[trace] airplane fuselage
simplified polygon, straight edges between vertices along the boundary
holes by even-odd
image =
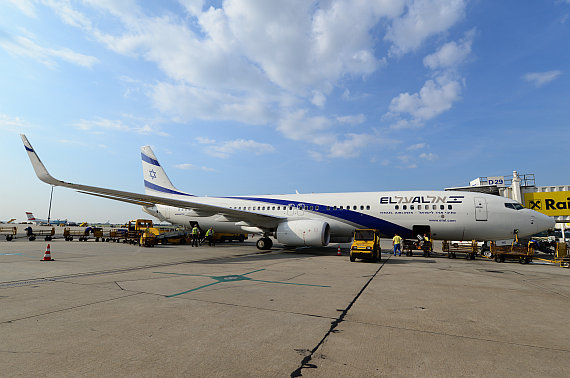
[[[481,193],[440,191],[397,191],[390,192],[334,193],[278,195],[270,196],[217,197],[192,197],[192,201],[216,206],[279,217],[284,221],[311,220],[326,222],[330,227],[331,242],[348,240],[355,228],[373,228],[390,237],[397,233],[406,238],[415,237],[417,232],[426,232],[436,239],[459,240],[495,240],[513,238],[516,231],[520,237],[535,234],[551,223],[551,219],[535,211],[523,208],[515,209],[511,199]],[[202,229],[212,227],[219,232],[237,233],[247,231],[248,226],[219,214],[210,215],[197,213],[191,209],[177,208],[158,204],[153,215],[175,224],[186,225],[197,221]],[[174,196],[181,199],[185,196]]]

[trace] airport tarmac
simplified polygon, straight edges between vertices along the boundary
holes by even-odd
[[[252,243],[220,244],[215,247],[165,246],[145,248],[124,244],[54,240],[50,243],[53,262],[41,261],[48,243],[18,239],[12,242],[0,241],[0,375],[14,377],[128,376],[281,377],[455,376],[570,377],[570,270],[543,264],[496,263],[492,261],[383,255],[382,263],[350,262],[346,250],[338,257],[334,248],[287,251],[274,247],[270,252],[259,252]],[[383,241],[385,252],[391,242]]]

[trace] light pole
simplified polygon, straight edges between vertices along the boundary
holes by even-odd
[[[48,213],[47,224],[50,225],[50,219],[51,209],[53,193],[54,186],[52,184],[51,189],[50,199]]]

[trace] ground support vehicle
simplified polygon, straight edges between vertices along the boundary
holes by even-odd
[[[0,227],[0,235],[4,235],[7,241],[11,241],[12,239],[16,237],[17,229],[17,227]]]
[[[560,242],[556,244],[556,248],[555,261],[562,267],[570,268],[570,257],[568,253],[568,246],[565,242]]]
[[[497,246],[495,242],[491,242],[491,253],[494,258],[496,262],[504,262],[506,259],[517,260],[522,264],[527,264],[531,262],[534,254],[534,242],[530,241],[527,245],[523,245],[514,242],[510,245],[501,246]]]
[[[413,256],[413,250],[421,250],[423,254],[423,257],[430,257],[433,250],[432,242],[431,241],[412,239],[403,239],[402,252],[407,256]]]
[[[55,235],[55,228],[53,227],[50,229],[46,229],[34,230],[30,227],[28,227],[24,230],[26,231],[26,235],[30,241],[34,241],[38,236],[44,236],[44,240],[46,241],[50,241],[52,240],[54,235]]]
[[[380,234],[379,230],[373,229],[355,229],[353,236],[353,241],[350,250],[350,262],[355,262],[356,258],[377,261],[381,261]]]
[[[156,242],[162,244],[178,244],[183,245],[191,243],[191,236],[186,231],[182,230],[176,230],[174,231],[170,231],[161,233],[156,236]]]
[[[67,227],[64,230],[63,234],[65,242],[66,241],[71,241],[76,237],[77,237],[79,241],[87,241],[89,237],[89,230],[86,229],[82,230],[72,230],[71,228]]]
[[[123,240],[126,240],[126,236],[127,230],[123,228],[118,228],[120,229],[110,229],[108,233],[108,237],[105,238],[105,241],[110,242],[119,242]]]
[[[470,242],[452,242],[445,240],[442,243],[442,251],[447,254],[448,258],[456,258],[457,253],[464,253],[466,259],[470,260],[474,260],[477,254],[478,250],[478,242],[474,240]]]
[[[126,230],[124,243],[125,242],[132,244],[138,244],[147,247],[152,247],[157,244],[185,244],[189,242],[189,239],[186,231],[182,230],[166,231],[161,230],[153,226],[152,220],[144,219],[138,219],[129,222]]]
[[[239,233],[240,234],[226,233],[214,233],[214,241],[217,242],[222,242],[228,241],[230,242],[235,240],[236,241],[242,242],[246,240],[247,238],[247,234],[243,234]]]

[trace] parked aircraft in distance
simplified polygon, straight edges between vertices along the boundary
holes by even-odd
[[[12,224],[16,219],[17,218],[13,218],[7,221],[0,221],[1,224]]]
[[[500,240],[528,236],[553,227],[555,223],[553,219],[533,210],[527,209],[514,200],[493,195],[470,192],[421,191],[363,192],[217,197],[200,197],[181,191],[174,187],[149,146],[141,147],[141,153],[145,190],[146,194],[142,194],[71,183],[58,180],[50,175],[25,136],[21,135],[24,145],[36,174],[40,180],[51,185],[71,188],[83,193],[143,206],[144,211],[162,221],[188,226],[197,224],[202,229],[213,227],[217,232],[230,233],[252,233],[262,236],[257,242],[258,249],[270,249],[273,241],[268,236],[274,236],[278,242],[288,246],[325,246],[332,242],[350,242],[354,229],[361,228],[379,229],[386,238],[397,234],[408,239],[417,235],[430,234],[433,239],[460,240]]]
[[[42,224],[59,225],[67,225],[68,221],[66,220],[50,220],[48,223],[48,220],[35,218],[32,212],[26,212],[26,214],[28,221],[38,225]]]

